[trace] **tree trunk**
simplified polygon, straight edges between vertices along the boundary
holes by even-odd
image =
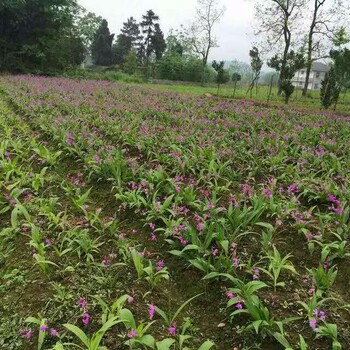
[[[267,99],[267,103],[269,103],[272,91],[272,90],[274,75],[272,75],[270,82],[269,90]]]
[[[306,78],[302,94],[304,97],[308,94],[307,93],[309,82],[310,75],[312,66],[312,61],[313,41],[313,36],[316,24],[317,16],[319,7],[322,5],[318,3],[318,0],[314,0],[314,8],[313,17],[308,36],[308,44],[307,59],[306,74]]]
[[[291,33],[289,29],[288,28],[288,23],[286,20],[286,22],[284,25],[284,30],[285,46],[283,54],[282,62],[281,66],[280,75],[278,83],[278,96],[280,96],[282,92],[281,85],[281,83],[284,78],[286,65],[287,63],[287,58],[289,51],[289,50],[291,43]]]
[[[233,94],[232,97],[233,99],[235,96],[236,89],[237,85],[237,81],[235,81]]]

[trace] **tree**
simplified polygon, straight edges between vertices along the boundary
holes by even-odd
[[[220,85],[223,84],[227,83],[229,80],[229,76],[228,72],[224,69],[224,61],[222,61],[218,62],[214,60],[212,63],[212,67],[214,68],[217,73],[216,80],[216,82],[218,86],[217,91],[217,96],[219,92]]]
[[[337,85],[336,75],[335,72],[334,67],[331,67],[329,71],[329,72],[326,73],[325,78],[321,83],[320,97],[322,106],[326,109],[327,109],[333,104],[335,104],[339,97],[340,93],[339,87]]]
[[[252,73],[250,64],[248,64],[248,63],[236,60],[234,60],[229,63],[228,68],[230,74],[237,73],[239,73],[241,75],[241,79],[242,83],[247,84],[249,84],[251,80],[251,77]]]
[[[105,66],[109,66],[113,64],[112,44],[114,36],[114,34],[110,34],[110,31],[108,27],[108,22],[104,19],[102,22],[95,35],[94,38],[91,49],[94,62],[96,65]]]
[[[256,13],[259,23],[259,29],[257,34],[265,34],[267,40],[266,44],[267,44],[266,50],[270,52],[277,46],[281,57],[280,60],[280,75],[278,84],[279,88],[278,94],[280,94],[282,90],[282,80],[285,79],[285,72],[287,65],[288,56],[292,45],[292,36],[293,30],[297,27],[298,23],[297,21],[301,16],[301,10],[305,5],[307,0],[257,0]]]
[[[260,57],[258,48],[257,47],[253,47],[251,51],[250,49],[249,56],[250,54],[251,68],[253,73],[253,77],[249,87],[247,91],[247,95],[249,91],[250,93],[250,98],[252,98],[252,92],[255,85],[258,81],[260,77],[261,70],[263,65],[263,62]]]
[[[137,57],[136,53],[134,49],[132,49],[125,57],[125,61],[123,65],[123,71],[127,72],[126,73],[131,75],[136,73],[137,67],[138,66],[137,61]]]
[[[143,44],[143,48],[142,50],[145,57],[141,57],[146,60],[147,64],[151,55],[154,50],[152,43],[152,38],[154,35],[155,29],[155,25],[159,20],[159,16],[156,15],[153,11],[154,10],[148,10],[146,14],[142,16],[142,20],[141,25],[143,35],[144,33]]]
[[[233,99],[235,96],[235,95],[237,84],[240,80],[241,82],[242,76],[240,74],[235,72],[235,73],[232,74],[232,80],[234,83],[234,90],[232,96]]]
[[[62,70],[70,66],[75,65],[80,63],[83,57],[83,49],[82,40],[77,36],[74,24],[74,19],[79,8],[75,0],[55,0],[47,1],[33,0],[29,1],[17,0],[2,0],[0,7],[0,69],[13,71],[32,72],[52,72],[58,70]]]
[[[335,111],[338,101],[341,92],[346,92],[346,90],[350,88],[350,50],[346,47],[338,49],[338,50],[334,49],[330,51],[330,56],[333,61],[333,66],[336,83],[336,91],[339,91],[338,95],[336,95],[334,106]]]
[[[123,23],[123,27],[120,32],[122,33],[117,36],[117,41],[115,45],[113,45],[113,53],[116,64],[122,64],[126,61],[126,57],[132,49],[136,49],[138,41],[141,40],[139,25],[133,17],[131,17],[126,20],[128,21]]]
[[[177,36],[175,35],[171,32],[171,34],[167,36],[166,43],[167,53],[171,55],[177,55],[182,56],[184,52],[184,48]]]
[[[306,96],[308,88],[310,75],[313,62],[321,58],[327,57],[327,45],[323,42],[326,40],[331,41],[336,31],[336,27],[338,24],[339,17],[343,14],[349,13],[346,8],[344,8],[342,0],[311,0],[311,22],[309,26],[306,40],[307,46],[306,73],[305,82],[302,95]]]
[[[94,39],[95,34],[98,29],[101,25],[103,20],[101,16],[97,16],[94,12],[87,12],[84,8],[80,8],[80,13],[76,20],[76,24],[75,26],[77,33],[77,35],[81,38],[85,48],[86,53],[90,53],[91,49],[91,45]]]
[[[303,52],[294,52],[292,49],[288,54],[286,58],[276,55],[269,60],[268,65],[273,68],[278,72],[280,72],[280,86],[279,84],[281,90],[284,94],[285,99],[285,103],[288,104],[290,97],[293,93],[295,88],[291,82],[297,70],[303,68],[305,64],[305,61]],[[282,77],[282,66],[284,70]]]
[[[159,24],[157,23],[156,22],[154,32],[151,38],[152,49],[153,49],[157,60],[159,60],[162,56],[166,48],[166,44],[163,33],[160,28]]]
[[[215,24],[219,22],[225,11],[223,7],[219,8],[216,0],[198,0],[197,15],[195,21],[192,25],[190,29],[191,42],[193,51],[201,57],[203,65],[203,79],[204,77],[204,69],[207,64],[209,55],[211,49],[218,46],[217,41],[213,33],[213,29]]]

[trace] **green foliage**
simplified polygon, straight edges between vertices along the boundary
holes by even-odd
[[[201,60],[195,57],[191,56],[183,56],[176,54],[167,53],[157,62],[157,76],[161,79],[181,81],[200,82],[202,81],[203,64]],[[212,71],[209,67],[205,67],[205,81],[212,80]]]
[[[280,90],[284,93],[285,99],[285,103],[288,104],[289,100],[295,89],[291,81],[298,70],[304,67],[305,63],[305,60],[303,52],[296,52],[292,50],[287,54],[286,61],[285,63],[282,58],[276,55],[270,59],[268,63],[269,67],[274,68],[277,72],[281,72],[280,79]]]
[[[321,83],[320,97],[322,106],[326,109],[335,104],[339,97],[340,92],[337,83],[334,67],[332,66],[329,71],[330,72],[326,72],[325,78]]]
[[[215,59],[212,63],[212,67],[214,68],[217,73],[216,79],[215,80],[218,86],[218,88],[217,95],[219,91],[219,89],[221,84],[224,84],[228,82],[229,80],[229,76],[228,71],[224,69],[224,61],[218,62],[215,61]]]
[[[113,62],[112,45],[114,34],[110,34],[107,21],[103,20],[100,26],[96,32],[91,47],[92,56],[95,64],[102,66],[110,66]]]
[[[5,70],[28,72],[41,72],[50,73],[80,64],[84,57],[84,46],[82,40],[75,31],[74,14],[78,8],[75,0],[55,0],[47,2],[43,2],[38,0],[32,1],[24,1],[16,0],[14,1],[7,1],[0,6],[0,49],[0,69]],[[40,21],[36,19],[40,17]]]

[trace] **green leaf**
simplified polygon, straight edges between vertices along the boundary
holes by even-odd
[[[215,346],[216,345],[212,342],[208,340],[204,342],[198,349],[199,350],[208,350]]]
[[[77,336],[84,345],[88,348],[89,348],[90,344],[90,340],[82,330],[76,326],[71,324],[63,324],[64,327],[71,332]]]
[[[155,341],[153,336],[149,334],[147,334],[137,339],[137,343],[138,342],[147,346],[151,348],[152,350],[154,347],[154,345]]]
[[[120,310],[120,317],[123,321],[123,322],[127,328],[131,328],[136,329],[136,323],[133,315],[130,310],[129,310],[125,308]]]
[[[155,310],[164,320],[169,326],[171,322],[170,321],[168,317],[164,311],[159,308],[160,307],[155,306]]]
[[[286,348],[288,348],[292,349],[292,347],[287,340],[282,334],[277,332],[273,332],[272,334],[275,339],[282,345]]]
[[[199,293],[201,294],[198,294],[189,299],[180,306],[176,312],[171,320],[170,324],[171,323],[172,323],[180,313],[186,305],[190,303],[193,300],[198,297],[202,295],[204,293]]]
[[[157,350],[169,350],[171,347],[175,342],[175,340],[170,338],[167,338],[161,341],[162,342],[157,342],[156,345]]]

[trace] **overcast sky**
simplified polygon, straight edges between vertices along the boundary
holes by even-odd
[[[121,28],[123,23],[127,18],[132,16],[138,20],[147,10],[152,9],[156,14],[160,16],[160,22],[161,28],[166,36],[171,28],[177,29],[181,24],[188,25],[194,17],[196,8],[197,0],[94,0],[79,0],[80,4],[88,10],[107,19],[111,33],[119,34]],[[220,23],[215,26],[215,33],[220,47],[213,49],[211,55],[210,59],[230,60],[237,59],[243,61],[249,62],[249,51],[254,41],[254,36],[252,30],[252,25],[254,14],[254,6],[252,0],[217,0],[226,7],[226,12]]]

